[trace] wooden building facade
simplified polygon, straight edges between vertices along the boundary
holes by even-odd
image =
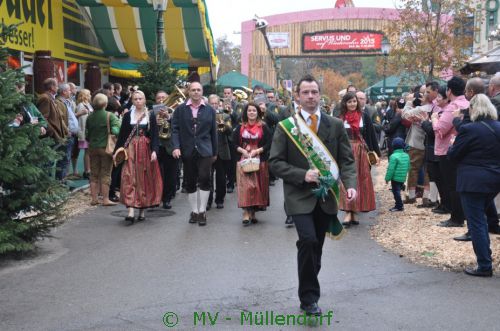
[[[331,8],[292,13],[288,13],[264,17],[268,24],[266,31],[275,56],[279,62],[279,58],[322,57],[359,55],[381,55],[380,45],[390,21],[396,19],[398,14],[397,9],[363,8],[343,7],[345,8]],[[242,73],[248,75],[250,79],[262,81],[272,86],[278,86],[276,73],[262,31],[255,28],[255,20],[242,22],[242,40],[241,57]]]

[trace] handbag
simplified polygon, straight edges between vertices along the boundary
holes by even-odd
[[[123,147],[119,147],[114,154],[113,158],[114,160],[114,165],[115,167],[127,160],[128,160],[128,156],[127,149],[130,143],[130,142],[138,128],[139,125],[143,118],[144,118],[145,114],[143,114],[138,120],[136,125],[134,126],[125,143]]]
[[[379,158],[375,151],[367,151],[367,153],[368,161],[371,166],[375,165],[379,162]]]
[[[105,153],[111,156],[112,156],[115,149],[117,138],[115,135],[111,134],[110,125],[110,114],[108,111],[107,116],[107,134],[108,132],[107,139],[107,143]]]
[[[258,171],[260,167],[260,158],[250,158],[242,160],[239,163],[244,173],[250,173]]]
[[[367,156],[370,166],[372,166],[376,165],[379,161],[379,157],[376,152],[372,151],[370,151],[368,146],[363,138],[361,136],[361,138],[363,145],[367,152]]]

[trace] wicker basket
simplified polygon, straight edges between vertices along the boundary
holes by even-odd
[[[249,173],[258,171],[260,166],[260,159],[258,158],[247,158],[249,159],[245,159],[239,162],[240,166],[245,173]]]

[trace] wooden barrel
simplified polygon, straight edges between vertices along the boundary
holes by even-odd
[[[101,88],[101,71],[99,65],[96,63],[88,63],[86,66],[84,85],[85,88],[90,90],[92,94],[93,93],[97,90]]]
[[[54,78],[54,66],[51,55],[51,51],[44,51],[40,50],[35,52],[33,63],[34,82],[35,92],[39,94],[44,92],[43,83],[45,79],[50,78]]]

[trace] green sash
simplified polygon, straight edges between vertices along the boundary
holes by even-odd
[[[296,146],[303,155],[308,161],[311,168],[319,170],[320,176],[320,181],[319,188],[312,191],[319,197],[325,199],[330,192],[338,203],[340,191],[339,186],[339,169],[335,160],[329,151],[316,134],[308,126],[301,116],[295,114],[279,123],[289,138]],[[327,234],[334,239],[340,239],[346,232],[335,214],[333,215],[328,228]]]

